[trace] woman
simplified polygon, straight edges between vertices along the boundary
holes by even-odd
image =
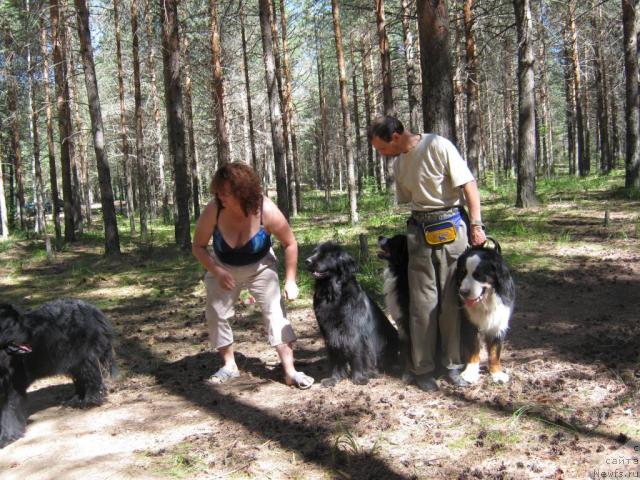
[[[293,356],[292,344],[296,337],[290,324],[285,315],[281,301],[280,286],[276,268],[277,259],[271,247],[271,234],[277,238],[284,249],[285,279],[284,291],[286,299],[292,300],[297,297],[296,271],[298,252],[297,242],[289,225],[283,214],[269,198],[263,195],[259,178],[248,165],[234,161],[219,168],[211,181],[210,190],[214,197],[206,206],[196,225],[193,242],[192,253],[206,269],[205,280],[207,293],[206,316],[212,345],[220,354],[224,364],[209,380],[214,383],[222,383],[240,375],[234,356],[233,335],[229,322],[234,315],[234,305],[242,288],[247,288],[255,298],[262,311],[268,334],[270,344],[275,347],[283,366],[285,383],[303,389],[310,388],[314,381],[312,377],[295,370]],[[206,249],[213,236],[213,255]]]

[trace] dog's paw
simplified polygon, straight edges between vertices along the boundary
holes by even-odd
[[[508,374],[503,371],[499,371],[497,372],[491,373],[491,377],[493,381],[494,382],[500,384],[505,384],[509,382],[510,378]]]
[[[326,388],[335,386],[338,382],[338,380],[334,377],[327,377],[329,378],[325,378],[320,381],[321,385]]]
[[[477,383],[480,377],[479,364],[475,363],[472,364],[468,364],[465,369],[460,375],[461,378],[467,382],[472,384]]]

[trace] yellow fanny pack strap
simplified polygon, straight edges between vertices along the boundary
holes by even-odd
[[[456,223],[448,221],[438,223],[429,225],[423,225],[423,228],[425,239],[428,245],[434,246],[451,243],[457,239],[457,232]]]

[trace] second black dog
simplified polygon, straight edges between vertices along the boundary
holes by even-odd
[[[112,342],[115,335],[110,323],[103,313],[94,306],[79,300],[66,299],[49,302],[34,310],[23,314],[9,304],[0,304],[0,448],[20,438],[24,433],[27,419],[26,402],[26,392],[29,385],[39,378],[60,374],[66,374],[72,377],[75,388],[75,394],[70,403],[82,407],[101,404],[107,395],[103,377],[115,373]]]
[[[322,386],[331,386],[350,375],[352,382],[358,384],[366,384],[370,378],[376,375],[380,369],[388,370],[397,362],[398,348],[398,333],[379,307],[364,290],[355,277],[357,266],[355,260],[336,243],[327,242],[317,246],[313,253],[304,263],[315,279],[314,309],[317,320],[326,345],[331,368],[331,377],[322,380]]]

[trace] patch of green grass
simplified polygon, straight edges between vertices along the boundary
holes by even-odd
[[[207,467],[194,451],[193,445],[185,442],[177,445],[168,451],[156,452],[145,452],[145,457],[153,460],[154,468],[159,474],[168,476],[172,478],[192,478],[196,475],[208,471]]]

